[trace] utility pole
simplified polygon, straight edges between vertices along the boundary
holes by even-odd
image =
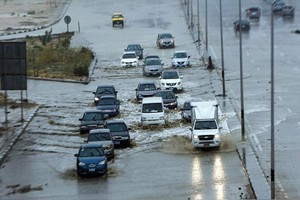
[[[242,139],[244,142],[245,138],[245,132],[244,115],[244,102],[243,85],[243,68],[242,45],[242,34],[241,17],[241,0],[239,0],[239,39],[240,43],[239,47],[240,53],[240,90],[241,108],[241,129]]]
[[[224,98],[226,96],[225,91],[226,93],[225,86],[225,79],[224,62],[224,57],[223,40],[223,33],[222,12],[222,0],[219,0],[220,14],[220,29],[221,45],[221,57],[222,73],[222,86],[223,96]]]

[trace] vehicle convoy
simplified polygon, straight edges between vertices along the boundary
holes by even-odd
[[[80,134],[84,134],[89,132],[90,130],[103,127],[105,120],[109,117],[101,111],[97,110],[88,110],[84,112],[83,116],[78,120],[81,122],[80,127]]]
[[[141,122],[142,126],[149,125],[164,125],[165,123],[164,108],[163,99],[160,97],[147,97],[142,99],[142,105]]]
[[[104,150],[101,144],[94,144],[90,143],[88,144],[82,144],[79,149],[78,153],[74,154],[75,157],[77,157],[76,165],[77,167],[77,173],[79,176],[91,174],[100,174],[98,175],[105,174],[107,171],[107,158],[104,153]]]
[[[122,13],[113,13],[112,16],[112,26],[114,27],[115,25],[119,25],[123,27],[124,27],[124,17]]]
[[[220,136],[220,131],[221,127],[219,126],[218,111],[218,105],[217,101],[213,100],[214,101],[211,101],[191,102],[192,109],[191,116],[191,137],[192,143],[195,148],[203,148],[216,147],[220,147],[221,143]]]

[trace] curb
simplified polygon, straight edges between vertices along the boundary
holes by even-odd
[[[1,147],[0,163],[0,167],[2,165],[5,159],[11,150],[12,148],[19,138],[24,132],[28,125],[32,120],[36,113],[39,109],[39,105],[31,114],[28,119],[29,120],[25,120],[25,122],[23,122],[21,127],[19,128],[15,128],[17,129],[12,131],[14,132],[9,133],[7,133],[12,135],[8,137],[9,144],[7,146],[5,145]]]

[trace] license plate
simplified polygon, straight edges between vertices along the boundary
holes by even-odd
[[[120,144],[120,141],[114,141],[115,144]]]
[[[93,169],[89,169],[90,172],[94,172],[95,171],[94,167]]]
[[[209,147],[211,145],[208,144],[204,144],[204,147]]]

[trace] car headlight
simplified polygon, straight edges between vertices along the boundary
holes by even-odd
[[[106,162],[106,160],[102,160],[104,161],[101,161],[97,164],[100,165],[104,165]]]
[[[83,162],[79,162],[78,166],[79,165],[80,166],[84,166],[87,165]]]
[[[195,139],[198,139],[198,136],[197,135],[193,135],[194,140]]]
[[[95,101],[99,101],[99,98],[97,97],[94,98]]]
[[[137,61],[133,61],[133,63],[137,63]]]
[[[141,117],[141,121],[145,121],[147,119],[145,117]]]
[[[88,127],[84,125],[79,128],[84,129]]]
[[[162,82],[163,83],[161,83],[164,87],[166,84]]]
[[[216,134],[214,137],[215,140],[219,140],[220,138],[220,134]]]
[[[181,82],[176,83],[179,85],[181,85]]]
[[[158,118],[161,120],[164,120],[164,117],[162,116]]]
[[[104,149],[108,150],[113,148],[113,145],[111,144],[106,146],[105,145]]]

